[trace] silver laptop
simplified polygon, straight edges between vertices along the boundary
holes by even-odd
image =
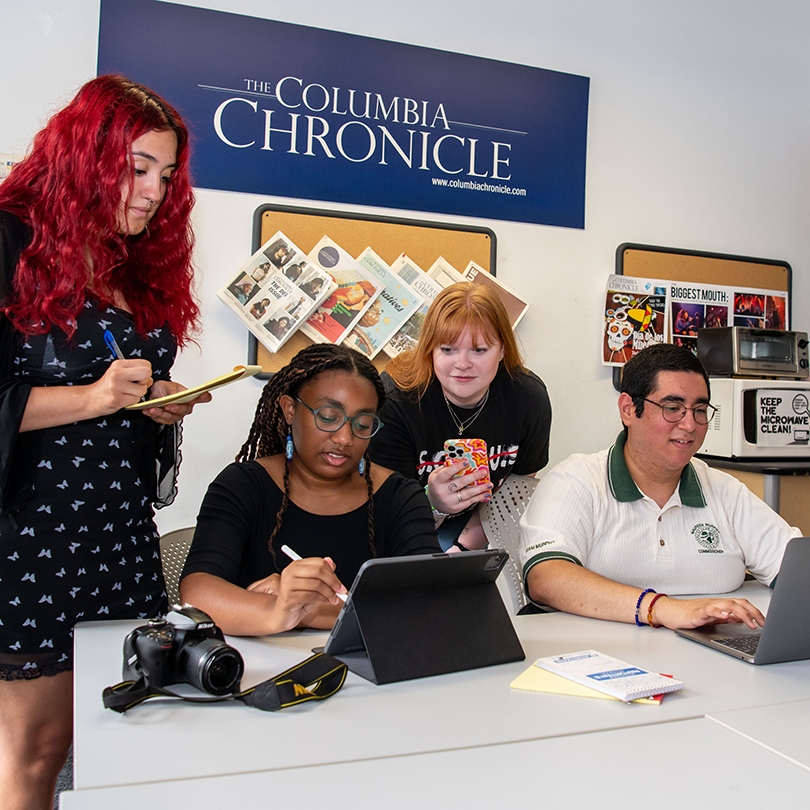
[[[757,665],[810,659],[810,596],[807,591],[810,580],[810,537],[792,538],[787,545],[766,618],[765,626],[754,631],[743,624],[708,625],[694,630],[675,630],[678,635],[700,643],[719,651]]]

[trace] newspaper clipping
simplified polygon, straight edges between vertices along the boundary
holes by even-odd
[[[329,237],[325,235],[309,253],[311,263],[330,275],[337,285],[301,327],[301,332],[317,342],[341,343],[369,310],[382,292],[383,284],[375,275],[366,269]]]
[[[329,273],[313,265],[296,245],[279,230],[242,266],[234,278],[218,291],[219,297],[262,344],[273,352],[277,351],[306,319],[331,292],[335,285]]]

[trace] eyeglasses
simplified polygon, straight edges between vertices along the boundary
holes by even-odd
[[[696,424],[703,425],[707,425],[713,418],[717,410],[714,406],[707,404],[689,408],[681,404],[667,403],[669,404],[662,404],[645,398],[643,401],[656,405],[661,408],[664,419],[671,423],[679,423],[685,416],[687,411],[692,411],[693,417]]]
[[[375,413],[362,413],[350,418],[346,414],[340,407],[327,405],[314,409],[297,397],[296,400],[314,414],[316,428],[326,432],[337,432],[348,420],[353,435],[358,438],[367,439],[375,435],[384,424]]]

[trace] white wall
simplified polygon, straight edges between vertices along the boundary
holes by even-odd
[[[619,428],[609,370],[599,363],[600,310],[606,275],[613,271],[616,245],[628,241],[782,259],[794,266],[794,324],[810,328],[810,94],[810,5],[804,0],[549,0],[403,0],[389,5],[369,0],[307,0],[306,4],[273,0],[188,0],[186,4],[373,36],[584,75],[591,79],[588,149],[586,227],[583,231],[486,220],[498,237],[499,278],[531,297],[532,307],[518,330],[530,365],[546,380],[553,403],[552,464],[574,451],[594,451],[611,442]],[[0,0],[0,73],[5,79],[0,95],[0,152],[21,152],[43,121],[95,73],[99,0]],[[174,377],[190,385],[215,376],[246,358],[246,335],[215,297],[215,291],[250,253],[252,213],[259,204],[287,199],[200,190],[195,214],[199,287],[205,321],[200,352],[192,348],[177,361]],[[175,505],[158,516],[162,531],[192,523],[208,482],[233,457],[247,433],[261,383],[249,381],[218,392],[213,403],[197,411],[186,423],[180,495]],[[152,41],[142,43],[145,60],[153,50],[170,47],[183,31],[155,31]],[[400,216],[402,211],[339,207]]]

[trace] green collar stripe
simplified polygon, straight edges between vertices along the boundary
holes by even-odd
[[[626,434],[623,430],[608,452],[607,463],[608,484],[612,495],[618,502],[632,502],[640,499],[644,496],[634,481],[627,467],[623,452],[626,438]],[[682,504],[689,507],[702,508],[706,506],[706,501],[700,481],[690,460],[683,471],[680,479],[679,492]]]
[[[682,473],[679,489],[682,503],[686,506],[701,508],[706,507],[706,500],[702,486],[691,462],[691,460]]]
[[[621,432],[615,443],[610,449],[608,453],[607,465],[608,481],[612,495],[620,502],[629,502],[640,500],[643,496],[632,478],[626,464],[623,451],[625,443],[625,431]]]

